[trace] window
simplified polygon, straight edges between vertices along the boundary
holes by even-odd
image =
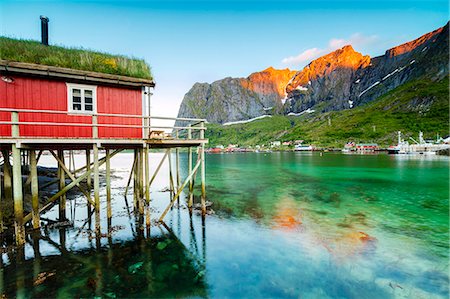
[[[96,112],[96,86],[83,85],[67,83],[68,93],[68,108],[69,112],[80,113],[85,113],[90,114]]]

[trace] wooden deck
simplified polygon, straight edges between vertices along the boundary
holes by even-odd
[[[204,145],[208,143],[208,139],[128,139],[99,139],[77,138],[22,138],[0,137],[0,147],[9,147],[14,143],[18,148],[27,149],[46,149],[63,148],[69,150],[83,149],[92,148],[92,144],[97,144],[99,148],[113,148],[132,149],[148,145],[150,149],[182,148],[185,147],[196,147]]]

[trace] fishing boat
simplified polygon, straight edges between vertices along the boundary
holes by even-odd
[[[395,146],[391,146],[387,149],[389,154],[417,154],[434,155],[438,151],[450,148],[450,145],[443,142],[443,140],[438,138],[435,142],[426,141],[423,137],[423,132],[419,132],[419,140],[417,141],[411,137],[410,138],[414,143],[410,144],[409,142],[402,139],[401,135],[401,131],[398,131],[398,144]]]
[[[299,145],[295,145],[294,150],[295,151],[312,151],[314,150],[313,146],[309,145],[305,145],[297,144]]]

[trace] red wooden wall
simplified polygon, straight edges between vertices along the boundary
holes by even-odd
[[[67,86],[65,82],[29,77],[12,76],[13,82],[9,84],[0,79],[0,108],[68,111]],[[97,85],[97,113],[119,114],[142,115],[142,97],[140,88],[130,89]],[[67,138],[92,138],[92,127],[68,126],[20,125],[20,136],[26,137]],[[35,122],[33,121],[61,123],[92,123],[92,117],[88,115],[37,113],[19,113],[19,121]],[[142,128],[109,128],[99,127],[99,138],[131,138],[135,139],[142,138]],[[136,118],[109,117],[98,116],[98,124],[118,124],[141,125],[143,120]],[[11,137],[10,125],[0,125],[0,137]],[[0,112],[0,121],[11,121],[11,112]]]

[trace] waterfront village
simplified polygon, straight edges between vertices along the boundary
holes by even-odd
[[[443,138],[438,136],[435,140],[424,140],[422,132],[419,132],[419,136],[418,141],[412,137],[408,138],[413,142],[405,141],[402,137],[400,130],[398,133],[398,141],[397,145],[392,145],[387,148],[380,147],[377,143],[356,143],[352,141],[347,142],[343,148],[337,148],[317,147],[312,144],[305,144],[304,140],[282,141],[278,140],[272,141],[267,144],[263,144],[251,146],[240,146],[239,144],[217,145],[204,150],[209,153],[253,152],[293,151],[304,151],[308,152],[315,151],[352,153],[365,153],[386,152],[390,154],[434,154],[449,155],[450,143],[450,137]]]

